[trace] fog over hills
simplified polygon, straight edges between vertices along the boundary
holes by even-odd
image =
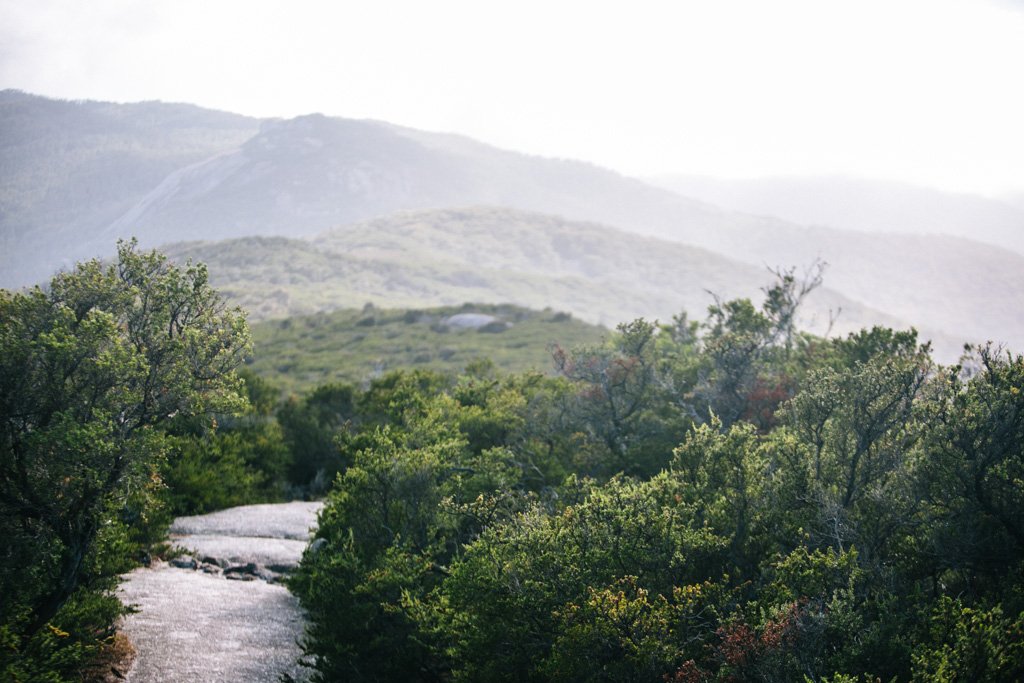
[[[113,242],[101,237],[103,231],[175,170],[236,146],[256,133],[258,121],[244,116],[208,110],[191,105],[156,103],[121,104],[53,100],[12,90],[0,91],[0,286],[19,286],[42,280],[59,267],[66,267],[81,259],[111,251]]]
[[[254,235],[307,235],[331,227],[404,210],[470,205],[498,205],[562,215],[576,220],[597,220],[643,233],[667,236],[676,232],[680,222],[692,228],[713,228],[724,218],[720,210],[582,162],[539,158],[501,150],[459,136],[421,132],[376,121],[360,121],[311,115],[289,120],[265,122],[258,134],[234,150],[175,172],[106,230],[111,238],[132,232],[148,243],[165,242],[170,234],[181,239]]]
[[[725,296],[755,296],[768,267],[805,266],[819,258],[831,264],[825,279],[835,301],[843,300],[841,323],[914,325],[951,343],[992,339],[1022,347],[1024,325],[1016,305],[1024,294],[1024,254],[960,237],[899,234],[925,228],[929,214],[946,217],[945,230],[963,232],[970,206],[978,209],[978,234],[1012,236],[1016,213],[1009,205],[953,195],[934,200],[939,209],[910,209],[912,192],[881,193],[872,210],[849,211],[868,223],[857,230],[801,225],[787,220],[722,208],[582,162],[541,158],[502,150],[456,135],[423,132],[381,122],[310,115],[288,120],[257,120],[185,105],[146,103],[131,105],[56,101],[7,90],[0,97],[0,143],[5,151],[0,169],[1,287],[31,284],[76,259],[111,253],[116,238],[136,235],[146,247],[187,240],[248,239],[204,246],[202,254],[234,273],[228,286],[261,316],[374,302],[398,306],[451,303],[507,292],[505,300],[532,306],[574,304],[581,315],[609,324],[632,317],[685,309],[701,315],[709,288]],[[873,185],[843,189],[848,196],[871,196]],[[914,230],[894,230],[902,215],[915,216]],[[452,207],[505,207],[471,212],[465,221]],[[590,233],[579,222],[597,223],[619,231]],[[327,289],[301,284],[317,282],[318,273],[336,283]],[[442,211],[398,219],[396,211]],[[312,241],[250,239],[312,237],[331,230]],[[557,239],[574,244],[571,259]],[[808,199],[808,212],[827,208]],[[280,253],[263,266],[266,253]]]
[[[650,178],[652,184],[735,211],[770,216],[805,225],[819,225],[842,229],[889,233],[942,234],[962,237],[1012,249],[1024,254],[1024,197],[1009,197],[999,200],[973,195],[944,192],[901,183],[832,176],[771,178],[743,180],[729,180],[698,176],[679,175]]]
[[[642,237],[597,224],[574,222],[543,214],[488,207],[405,212],[327,231],[311,239],[241,238],[217,242],[190,242],[165,246],[172,259],[191,259],[209,264],[213,284],[259,319],[362,306],[368,302],[387,307],[418,307],[457,304],[466,301],[502,303],[570,311],[587,321],[609,326],[640,316],[666,321],[685,311],[691,319],[702,320],[714,294],[724,299],[747,296],[759,302],[762,288],[774,280],[765,267],[739,263],[699,248],[655,238]],[[867,307],[826,286],[809,296],[800,326],[822,334],[828,330],[831,314],[842,311],[831,332],[837,334],[876,324],[906,328],[909,322]],[[924,337],[933,338],[944,357],[954,359],[963,340],[934,329],[922,329]]]
[[[1018,193],[1012,193],[1006,194],[1000,197],[1000,200],[1013,206],[1024,213],[1024,192],[1020,192]]]

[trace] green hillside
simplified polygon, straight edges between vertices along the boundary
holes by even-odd
[[[640,317],[665,320],[683,311],[700,320],[716,294],[724,298],[760,298],[760,289],[774,278],[763,266],[739,263],[697,247],[636,235],[593,223],[574,222],[548,215],[487,207],[408,212],[329,231],[311,241],[276,237],[261,237],[170,245],[165,249],[172,259],[207,262],[213,282],[231,301],[247,309],[253,321],[364,306],[367,301],[381,307],[415,308],[458,305],[466,301],[514,304],[534,309],[550,308],[570,312],[585,321],[609,327]],[[827,332],[830,312],[842,311],[831,332],[843,333],[878,324],[907,328],[913,319],[892,317],[850,299],[830,288],[831,276],[826,274],[826,286],[814,292],[806,303],[801,327],[819,333]],[[964,340],[918,325],[924,337],[936,339],[942,359],[955,360]],[[814,256],[792,264],[809,265]]]
[[[486,358],[492,360],[497,368],[507,372],[537,371],[550,372],[552,368],[550,348],[553,343],[568,347],[598,342],[608,331],[603,328],[580,321],[568,314],[549,310],[535,311],[509,305],[464,304],[460,306],[425,309],[383,309],[367,306],[360,310],[349,310],[261,322],[252,327],[255,349],[250,369],[291,393],[301,393],[325,382],[359,383],[390,369],[424,369],[454,373],[462,372],[471,362]],[[459,326],[468,314],[485,316],[468,322],[485,323],[478,326]]]

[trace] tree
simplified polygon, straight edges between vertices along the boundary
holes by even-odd
[[[968,382],[961,367],[950,368],[934,382],[939,394],[930,415],[926,457],[921,458],[917,473],[920,488],[929,508],[930,553],[937,568],[958,573],[959,579],[947,575],[943,579],[973,594],[983,587],[982,577],[998,580],[1007,575],[1007,567],[1019,567],[1024,557],[1024,429],[1024,358],[987,346],[972,350],[976,373]]]
[[[765,298],[759,311],[748,298],[723,302],[716,297],[709,309],[702,341],[705,359],[692,398],[694,415],[708,422],[713,414],[725,429],[740,420],[748,420],[767,432],[774,424],[774,413],[780,403],[792,396],[793,386],[789,364],[798,335],[796,330],[797,314],[805,298],[822,283],[825,262],[816,261],[798,281],[793,268],[771,270],[777,280],[773,285],[762,289]]]
[[[901,356],[883,353],[843,369],[824,368],[809,375],[802,390],[786,405],[790,428],[806,449],[806,478],[810,489],[800,497],[817,507],[819,518],[814,525],[820,542],[842,551],[854,543],[866,558],[876,559],[884,547],[911,524],[916,501],[911,489],[908,459],[920,436],[921,426],[914,418],[921,393],[932,367],[925,345],[914,355]]]
[[[94,561],[117,508],[154,473],[153,464],[166,448],[161,428],[173,418],[236,410],[244,404],[234,371],[249,350],[249,335],[242,312],[228,309],[209,283],[204,265],[174,266],[157,252],[139,253],[134,241],[119,243],[117,263],[106,265],[94,260],[53,278],[49,288],[14,293],[0,290],[0,549],[0,625],[11,626],[28,638],[50,622],[77,591],[104,591],[112,585]]]
[[[356,389],[348,385],[338,384],[321,385],[301,400],[293,396],[282,405],[277,415],[284,437],[292,456],[287,479],[293,485],[307,489],[311,493],[320,495],[347,463],[336,442],[339,433],[355,416],[354,398]]]
[[[658,358],[655,339],[659,329],[652,323],[639,319],[617,327],[617,334],[602,346],[577,348],[568,351],[556,346],[553,354],[557,370],[577,387],[573,412],[595,442],[604,448],[607,454],[590,468],[588,473],[605,476],[619,472],[649,476],[665,466],[670,450],[688,421],[668,399],[658,376]]]

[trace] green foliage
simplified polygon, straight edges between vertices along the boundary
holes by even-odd
[[[831,545],[840,551],[855,543],[868,558],[884,553],[883,546],[896,541],[913,525],[913,495],[907,461],[920,434],[922,425],[912,419],[917,400],[931,368],[930,360],[923,352],[905,357],[882,355],[839,371],[825,368],[808,378],[807,388],[796,395],[788,405],[788,420],[809,457],[807,468],[808,489],[798,495],[813,502],[815,517],[808,521],[815,543]]]
[[[280,406],[276,416],[291,458],[286,473],[287,482],[294,486],[303,487],[313,494],[322,494],[327,486],[346,463],[336,441],[340,432],[354,416],[354,389],[347,385],[322,385],[302,399],[291,397]]]
[[[806,296],[820,285],[825,264],[817,262],[799,282],[792,271],[775,271],[776,284],[763,289],[765,300],[758,311],[749,299],[718,300],[710,307],[702,340],[703,352],[698,368],[698,380],[690,393],[691,410],[705,421],[716,417],[726,428],[742,418],[766,430],[774,425],[774,414],[780,403],[792,395],[792,377],[797,368],[791,363],[794,349],[802,341],[795,328],[797,310]]]
[[[755,430],[751,424],[735,425],[725,433],[720,432],[721,423],[716,421],[696,428],[686,435],[684,442],[674,450],[671,472],[679,482],[679,503],[689,506],[693,511],[695,523],[712,530],[718,536],[729,540],[730,573],[739,576],[754,576],[767,551],[770,534],[763,489],[768,482],[768,463],[759,447]]]
[[[418,309],[372,309],[372,318],[357,309],[260,322],[252,326],[256,350],[250,369],[289,392],[304,393],[318,385],[334,383],[358,384],[392,370],[419,369],[449,374],[461,372],[474,361],[487,358],[504,372],[553,371],[547,347],[555,341],[572,346],[596,342],[607,332],[601,328],[552,311],[535,311],[508,305],[467,304],[462,306]],[[450,317],[462,313],[476,313],[493,316],[509,325],[494,333],[470,328],[464,329],[445,324]]]
[[[593,454],[589,463],[580,468],[586,474],[606,477],[617,472],[649,476],[665,466],[667,454],[688,421],[678,408],[665,399],[661,383],[655,338],[658,328],[642,319],[618,326],[618,333],[601,346],[576,348],[568,351],[555,347],[554,356],[558,371],[574,384],[576,394],[571,409],[590,437]]]
[[[676,642],[679,638],[679,630],[687,627],[685,610],[678,604],[662,595],[651,595],[648,591],[636,585],[635,577],[626,576],[608,588],[589,588],[586,600],[580,605],[571,603],[557,613],[560,623],[551,654],[542,667],[543,676],[552,681],[615,681],[656,680],[673,666],[678,659]],[[694,637],[691,630],[686,636]]]
[[[1007,567],[1020,567],[1024,561],[1024,432],[1024,358],[985,347],[975,350],[972,360],[976,371],[969,381],[961,368],[950,369],[936,380],[935,397],[927,414],[930,424],[927,456],[919,460],[918,475],[931,522],[927,547],[931,568],[947,582],[974,595],[990,592],[993,597],[1006,593],[1001,584]]]
[[[388,375],[353,397],[357,414],[339,444],[352,454],[350,463],[338,477],[321,514],[316,543],[307,552],[300,569],[290,583],[317,624],[306,642],[308,652],[316,656],[317,680],[369,680],[432,679],[441,675],[445,655],[436,637],[440,606],[429,597],[455,555],[491,520],[503,518],[520,504],[524,471],[501,444],[524,426],[519,415],[525,401],[515,386],[507,387],[499,380],[468,378],[453,387],[440,376],[416,372]],[[401,659],[387,654],[402,651]]]
[[[574,669],[589,656],[607,658],[609,653],[581,655],[551,651],[564,628],[564,646],[573,651],[586,647],[598,648],[602,641],[597,634],[580,632],[582,619],[587,619],[587,629],[604,627],[592,623],[604,618],[593,612],[608,607],[590,588],[610,586],[626,576],[644,596],[672,596],[676,586],[686,586],[722,574],[724,541],[705,529],[692,526],[686,508],[673,505],[675,486],[666,476],[644,483],[615,478],[605,486],[593,487],[581,502],[551,516],[537,505],[503,523],[491,525],[466,550],[441,587],[449,605],[466,623],[459,631],[455,648],[458,680],[544,680],[543,671]]]
[[[282,465],[287,461],[288,456],[279,427],[275,424],[267,424],[259,427],[197,436],[182,437],[174,441],[174,457],[168,458],[160,474],[167,487],[165,497],[174,515],[201,514],[233,506],[280,500],[284,473]]]
[[[151,504],[158,491],[157,467],[168,448],[162,429],[172,420],[214,411],[229,412],[244,405],[232,371],[248,351],[248,334],[242,314],[225,308],[202,267],[175,268],[157,253],[139,254],[132,244],[120,244],[118,262],[107,267],[94,260],[55,277],[48,288],[19,293],[0,291],[0,464],[0,580],[0,624],[23,645],[10,666],[52,667],[53,676],[62,676],[104,636],[121,607],[111,596],[114,575],[129,569],[139,544],[158,536],[163,515]],[[53,641],[44,634],[55,628],[71,635]]]
[[[286,478],[293,459],[280,425],[274,415],[279,394],[275,386],[248,372],[242,372],[243,387],[249,401],[244,413],[208,415],[202,419],[184,419],[178,416],[169,428],[171,455],[161,461],[160,476],[165,484],[162,498],[174,516],[200,514],[232,506],[277,501],[292,493]]]
[[[982,683],[1017,680],[1024,676],[1024,611],[1015,617],[1004,615],[999,605],[987,609],[965,607],[960,600],[944,596],[935,605],[930,616],[928,639],[918,647],[913,657],[913,680],[947,683],[958,681],[975,681]]]
[[[344,423],[334,422],[337,452],[348,458],[327,498],[318,535],[292,584],[315,623],[305,644],[320,680],[521,681],[734,681],[1014,680],[1021,677],[1024,557],[1019,543],[1024,432],[1024,359],[984,347],[957,368],[937,368],[914,333],[876,328],[831,341],[800,335],[791,324],[797,304],[815,281],[800,283],[785,270],[759,309],[747,301],[718,302],[702,326],[678,316],[669,326],[636,321],[599,344],[554,351],[561,377],[502,376],[486,364],[476,364],[456,380],[418,371],[385,376],[352,393]]]

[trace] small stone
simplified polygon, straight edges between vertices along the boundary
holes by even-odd
[[[256,563],[251,562],[246,564],[230,566],[224,569],[225,575],[230,574],[247,574],[255,576],[260,568]]]
[[[228,564],[227,561],[222,559],[207,555],[202,555],[199,559],[202,563],[214,565],[222,569],[229,565]]]
[[[170,566],[178,568],[195,570],[199,566],[195,558],[188,556],[183,556],[181,557],[174,558],[169,561]]]

